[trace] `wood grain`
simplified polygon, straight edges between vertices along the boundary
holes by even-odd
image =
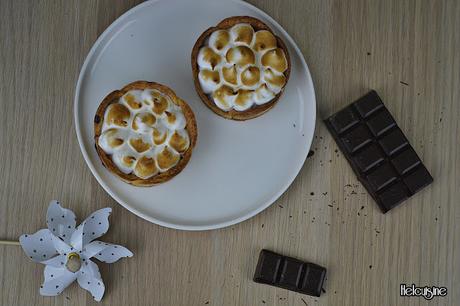
[[[319,114],[313,146],[314,156],[308,159],[298,177],[286,193],[271,207],[250,220],[225,229],[205,232],[185,232],[168,229],[146,222],[118,206],[99,186],[84,163],[75,135],[73,119],[73,95],[78,73],[88,51],[96,39],[109,24],[138,1],[53,1],[3,0],[0,6],[0,239],[16,239],[21,233],[31,233],[44,226],[44,213],[50,199],[58,198],[81,218],[98,208],[108,206],[113,208],[112,221],[118,223],[103,239],[129,246],[135,254],[135,258],[100,267],[107,289],[102,305],[454,305],[460,304],[460,124],[460,1],[399,0],[305,1],[250,0],[281,23],[299,45],[309,65],[315,84]],[[436,180],[430,187],[386,215],[382,215],[358,181],[320,120],[360,96],[372,87],[378,91]],[[42,277],[42,266],[30,262],[18,246],[0,246],[0,305],[96,305],[89,294],[74,284],[58,298],[41,297],[38,292]],[[262,247],[326,266],[329,271],[322,298],[314,298],[251,282],[258,254]],[[448,296],[428,302],[421,298],[399,298],[399,283],[448,286]]]

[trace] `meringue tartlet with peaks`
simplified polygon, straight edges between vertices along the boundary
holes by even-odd
[[[195,87],[201,99],[212,111],[225,118],[237,120],[247,120],[261,115],[273,107],[279,99],[288,81],[290,72],[290,61],[287,48],[282,40],[272,32],[268,26],[256,18],[245,16],[235,16],[223,20],[217,26],[207,29],[198,39],[193,48],[191,58]]]
[[[197,139],[197,129],[195,117],[190,107],[169,88],[158,83],[141,81],[128,84],[120,90],[114,91],[105,97],[99,106],[94,119],[95,144],[98,155],[106,168],[126,182],[136,186],[152,186],[167,181],[182,171],[190,159]]]

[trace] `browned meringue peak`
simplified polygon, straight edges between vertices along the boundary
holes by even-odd
[[[234,41],[237,42],[246,43],[244,44],[250,45],[251,44],[254,33],[254,31],[251,25],[247,24],[238,24],[234,26],[233,26],[230,31],[232,32]]]
[[[148,143],[144,142],[142,138],[133,138],[129,140],[130,145],[139,153],[142,153],[150,149],[151,147],[152,146]]]
[[[209,41],[211,48],[212,46],[215,50],[220,51],[225,48],[228,44],[230,40],[230,34],[225,30],[219,30],[212,33]]]
[[[285,78],[284,74],[275,74],[270,68],[266,68],[264,72],[264,78],[266,82],[276,88],[282,88],[286,83],[286,76]]]
[[[231,84],[236,85],[237,83],[237,70],[235,65],[228,67],[222,67],[222,73],[224,80]]]
[[[203,47],[200,51],[203,61],[210,64],[211,68],[213,69],[219,64],[221,60],[221,56],[213,51],[210,47]]]
[[[142,156],[138,161],[134,169],[134,172],[138,177],[143,178],[147,178],[157,173],[158,169],[153,158]]]
[[[144,113],[140,113],[136,114],[134,118],[132,123],[132,127],[134,130],[138,130],[139,128],[137,122],[139,120],[144,124],[149,127],[154,127],[152,126],[156,123],[156,119],[154,115],[150,113],[146,112],[142,112]]]
[[[121,138],[116,137],[118,130],[116,129],[110,129],[106,131],[105,134],[107,138],[108,145],[112,148],[115,148],[123,144],[124,142],[125,141]]]
[[[220,82],[220,78],[219,71],[215,70],[212,71],[207,69],[204,69],[199,72],[199,73],[204,80],[207,81],[211,81],[215,84],[219,84]]]
[[[222,104],[224,106],[228,108],[232,106],[228,103],[229,98],[234,97],[236,94],[231,87],[224,85],[218,89],[215,91],[214,91],[212,96],[214,100],[216,100]]]
[[[278,48],[267,51],[262,57],[261,60],[262,65],[266,67],[270,67],[280,72],[284,72],[287,68],[287,61],[283,50],[279,48]]]
[[[226,59],[228,63],[235,64],[242,66],[243,66],[256,63],[255,62],[255,56],[253,52],[249,47],[243,46],[238,46],[231,48],[227,51],[226,55]]]
[[[263,83],[262,85],[255,90],[255,95],[261,98],[266,97],[268,97],[271,98],[267,100],[269,100],[274,97],[276,95],[268,88],[267,84]]]
[[[144,98],[143,103],[147,106],[152,106],[153,104],[153,102],[149,100],[145,99]]]
[[[167,111],[165,112],[166,114],[168,123],[172,125],[173,124],[176,122],[176,115],[173,113]]]
[[[241,73],[241,81],[243,85],[249,86],[253,86],[259,82],[260,78],[260,69],[255,66],[251,66],[244,69]]]
[[[128,105],[133,109],[140,109],[142,106],[141,102],[137,101],[133,94],[127,93],[124,97],[125,100]]]
[[[256,52],[268,50],[277,47],[277,41],[275,37],[270,31],[264,30],[260,30],[255,33],[255,38],[254,45],[253,47]]]
[[[165,99],[164,94],[163,96],[160,92],[153,90],[155,91],[151,91],[150,94],[151,97],[153,102],[158,102],[162,99]]]
[[[168,169],[172,167],[179,161],[180,155],[176,152],[173,151],[166,146],[165,146],[163,150],[157,155],[157,159],[158,165],[161,169]]]
[[[151,93],[150,94],[151,100],[147,99],[145,99],[144,98],[143,103],[148,106],[152,106],[153,105],[153,101],[159,99],[163,97],[159,92],[153,90],[149,92]]]
[[[155,96],[152,94],[153,105],[152,110],[154,113],[159,115],[163,114],[166,110],[168,106],[168,102],[165,96],[159,95]]]
[[[130,112],[127,107],[123,105],[118,103],[115,103],[111,105],[110,104],[107,115],[107,120],[109,124],[125,127],[127,126],[127,123],[130,117]]]
[[[251,103],[252,99],[253,91],[251,90],[245,90],[242,89],[238,90],[237,96],[235,100],[235,105],[239,106],[239,108],[244,108],[248,106]]]
[[[136,158],[132,156],[128,156],[130,155],[127,156],[123,156],[122,161],[125,166],[130,167],[133,165],[136,160]]]
[[[166,129],[164,129],[154,128],[152,133],[153,139],[153,141],[155,145],[159,145],[165,142],[166,139],[168,134]]]
[[[182,135],[180,135],[176,130],[171,137],[169,141],[169,145],[177,151],[177,152],[182,153],[187,149],[189,144],[188,142],[188,138],[187,138]]]

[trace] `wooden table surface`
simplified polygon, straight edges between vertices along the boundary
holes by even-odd
[[[272,16],[290,33],[301,49],[310,68],[314,81],[319,112],[313,145],[314,155],[306,161],[299,175],[287,192],[268,209],[248,221],[220,230],[201,232],[178,231],[151,224],[125,210],[107,195],[92,176],[81,155],[74,130],[73,99],[78,74],[87,53],[97,38],[109,24],[139,1],[113,1],[1,0],[0,9],[0,239],[17,239],[21,233],[32,233],[45,226],[44,217],[49,200],[58,199],[82,218],[97,208],[108,206],[113,208],[111,223],[117,223],[102,240],[127,245],[136,255],[110,265],[99,265],[107,288],[102,304],[107,305],[380,305],[460,305],[460,1],[384,0],[325,1],[287,0],[250,0]],[[357,179],[320,119],[338,110],[371,88],[377,90],[435,179],[434,184],[384,216]],[[69,305],[96,304],[88,293],[74,284],[57,297],[43,297],[39,295],[43,266],[31,262],[18,246],[0,246],[0,305]],[[251,280],[259,252],[263,247],[323,265],[328,269],[325,292],[319,299],[255,283]],[[448,287],[448,297],[438,297],[429,302],[417,297],[399,297],[399,283]]]

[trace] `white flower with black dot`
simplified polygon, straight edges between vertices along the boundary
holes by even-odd
[[[76,221],[75,214],[70,210],[62,208],[58,201],[51,201],[47,213],[47,229],[42,229],[31,235],[24,234],[20,238],[20,243],[24,251],[33,261],[45,264],[44,275],[45,279],[40,289],[40,294],[46,296],[54,296],[58,295],[75,280],[84,289],[90,292],[96,301],[100,301],[103,296],[105,289],[98,267],[90,258],[95,258],[106,263],[113,263],[123,257],[129,257],[133,256],[132,252],[122,246],[102,242],[95,239],[105,234],[109,227],[108,217],[111,212],[111,207],[98,210],[93,213],[76,228]]]

